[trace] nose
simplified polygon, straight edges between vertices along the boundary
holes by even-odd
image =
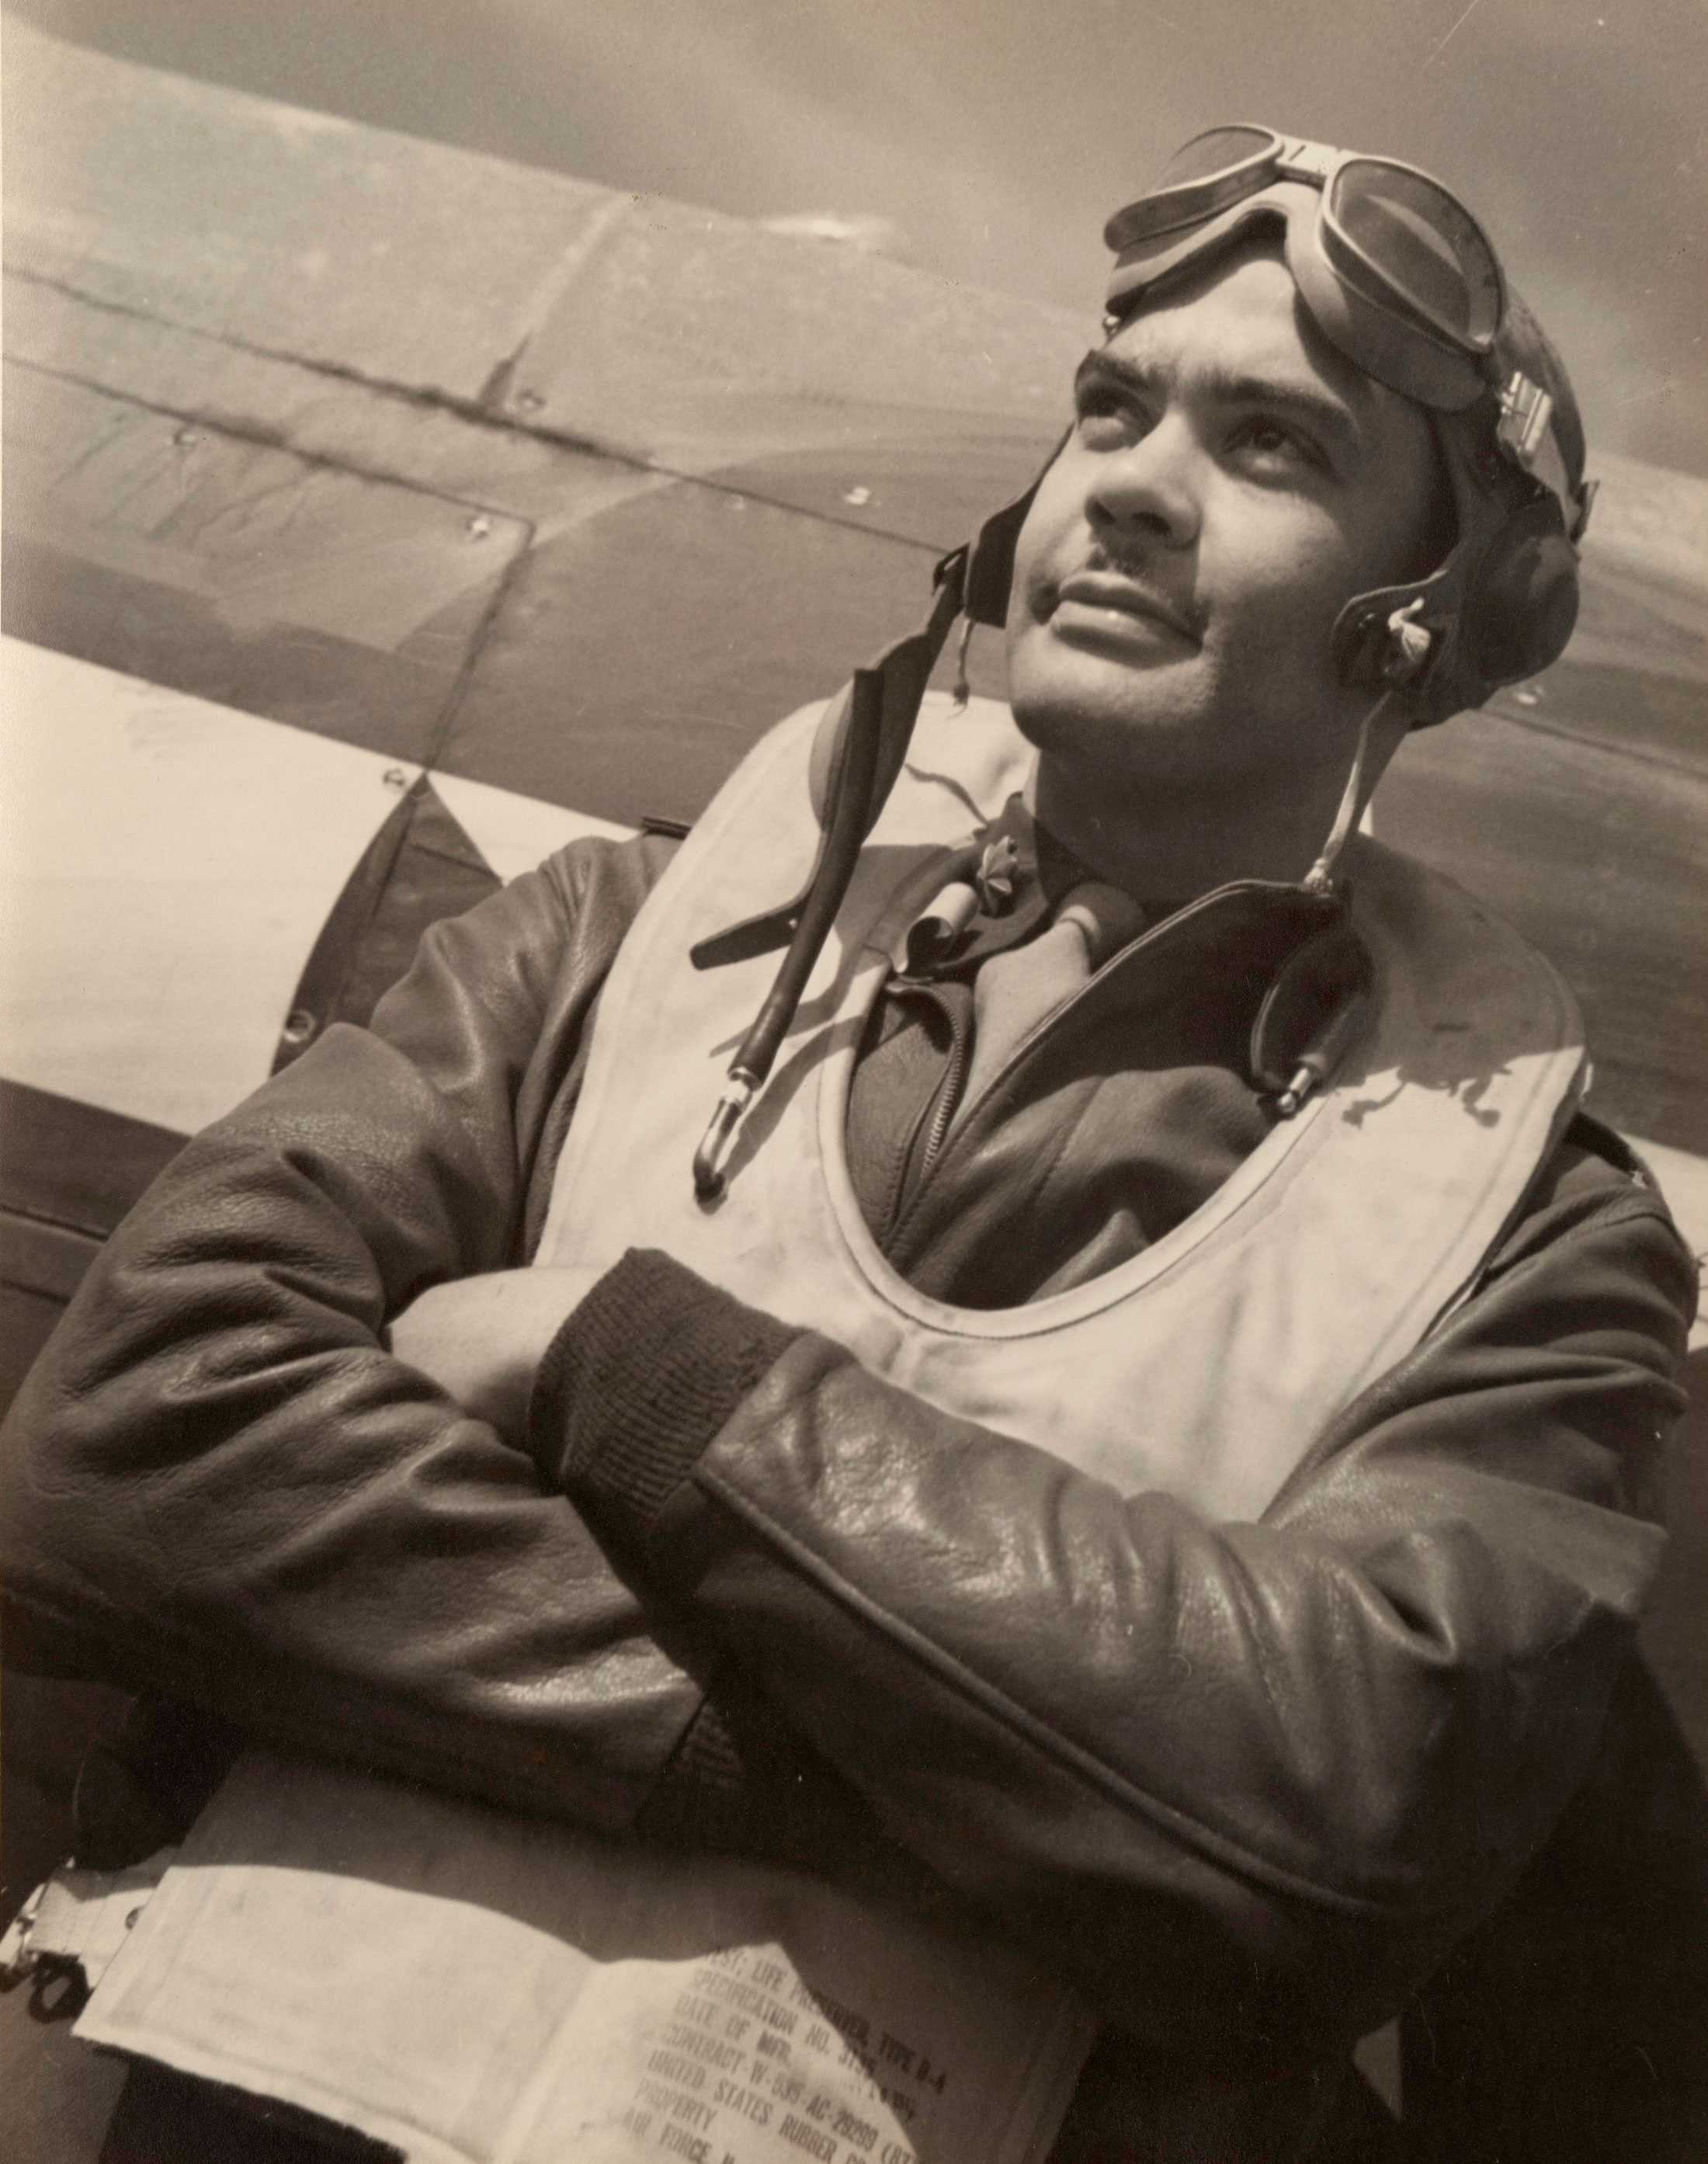
[[[1198,538],[1201,506],[1196,479],[1199,451],[1185,415],[1165,412],[1148,430],[1118,449],[1105,452],[1095,460],[1088,488],[1088,510],[1094,528],[1173,548],[1190,547]]]

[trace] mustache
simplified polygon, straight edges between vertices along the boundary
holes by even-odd
[[[1194,596],[1165,593],[1147,575],[1140,561],[1122,558],[1099,544],[1072,570],[1051,581],[1052,604],[1073,588],[1076,582],[1082,582],[1089,591],[1081,596],[1154,617],[1194,641],[1201,644],[1207,625],[1208,611]]]

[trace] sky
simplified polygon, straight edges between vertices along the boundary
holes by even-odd
[[[1214,121],[1248,119],[1418,164],[1448,181],[1488,227],[1510,272],[1566,353],[1595,446],[1708,475],[1708,4],[1700,0],[10,0],[10,11],[50,31],[128,58],[624,188],[665,193],[747,217],[820,213],[880,223],[891,250],[935,274],[1090,310],[1100,296],[1102,220],[1143,188],[1176,144]]]

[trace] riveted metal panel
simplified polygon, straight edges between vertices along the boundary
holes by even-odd
[[[520,523],[415,489],[376,481],[198,422],[188,423],[38,370],[8,367],[5,404],[5,627],[21,638],[329,737],[413,759],[425,756],[505,570],[527,535]]]
[[[586,229],[610,214],[608,190],[87,53],[12,21],[7,24],[7,261],[108,304],[353,372],[474,402],[545,307]]]

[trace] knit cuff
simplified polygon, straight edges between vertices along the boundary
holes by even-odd
[[[739,1302],[657,1250],[632,1250],[598,1281],[556,1335],[539,1368],[529,1410],[528,1446],[544,1479],[586,1507],[602,1531],[629,1543],[644,1542],[667,1501],[745,1396],[780,1357],[797,1333]]]

